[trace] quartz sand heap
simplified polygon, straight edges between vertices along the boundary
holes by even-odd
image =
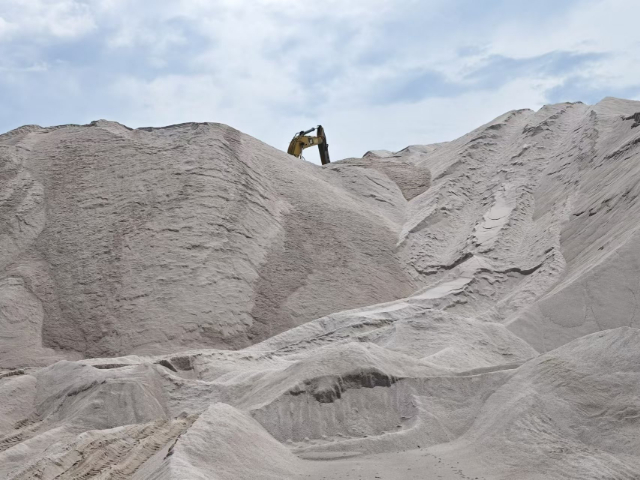
[[[0,479],[242,479],[640,479],[640,102],[606,98],[595,106],[568,103],[510,112],[452,142],[407,148],[399,152],[375,151],[320,167],[290,156],[228,126],[210,123],[134,129],[106,121],[46,128],[26,126],[0,136]]]

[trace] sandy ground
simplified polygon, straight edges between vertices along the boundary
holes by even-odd
[[[449,143],[410,146],[399,152],[378,151],[321,167],[301,161],[225,125],[195,123],[134,130],[110,121],[46,128],[29,125],[0,136],[0,479],[254,480],[368,478],[637,480],[640,476],[640,176],[640,102],[608,98],[595,105],[567,103],[509,112]]]
[[[346,459],[317,461],[304,466],[314,473],[303,474],[298,478],[313,480],[367,480],[371,479],[392,480],[400,479],[411,480],[451,480],[468,479],[486,480],[486,478],[471,475],[472,469],[466,469],[460,466],[460,462],[449,462],[437,456],[421,450],[415,450],[399,453],[358,456]]]

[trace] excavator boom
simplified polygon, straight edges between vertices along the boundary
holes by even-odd
[[[322,126],[318,125],[317,127],[297,133],[291,141],[288,149],[288,153],[297,157],[302,158],[302,151],[307,148],[318,145],[322,166],[330,163],[327,140],[326,135]],[[317,136],[309,136],[308,134],[317,130]]]

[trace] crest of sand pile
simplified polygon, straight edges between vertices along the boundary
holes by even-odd
[[[523,478],[635,479],[640,475],[637,369],[640,338],[636,313],[638,201],[637,197],[640,102],[606,99],[597,105],[563,104],[510,112],[450,143],[409,147],[398,153],[379,151],[322,168],[298,162],[226,127],[193,124],[157,130],[130,130],[113,123],[45,130],[27,126],[2,138],[11,183],[25,187],[6,191],[8,219],[18,210],[33,228],[21,230],[12,224],[4,258],[19,258],[6,265],[2,314],[6,332],[13,334],[11,361],[26,368],[0,372],[0,476],[7,478],[232,478],[351,479],[356,472],[372,478]],[[66,135],[82,137],[92,127],[91,143],[109,136],[109,156],[84,146],[94,157],[75,159],[77,165],[100,159],[110,165],[121,146],[126,155],[151,148],[175,162],[215,147],[229,155],[225,172],[244,164],[240,172],[217,180],[221,192],[230,179],[244,179],[249,214],[230,216],[229,228],[246,228],[233,244],[202,263],[218,267],[245,265],[248,252],[265,251],[250,290],[263,298],[282,298],[259,282],[268,278],[287,291],[299,249],[285,245],[305,245],[324,219],[303,197],[319,192],[313,203],[340,215],[360,215],[380,229],[381,243],[351,245],[361,255],[377,254],[366,264],[354,253],[353,262],[325,264],[316,256],[308,285],[323,285],[330,273],[360,284],[358,291],[379,292],[369,273],[394,283],[399,277],[410,293],[395,292],[372,301],[321,310],[293,294],[273,313],[275,327],[236,342],[216,337],[225,347],[260,341],[238,351],[203,349],[200,340],[182,342],[148,333],[150,345],[122,348],[128,356],[59,362],[46,368],[29,367],[70,353],[43,349],[34,336],[58,325],[65,336],[65,321],[51,322],[48,299],[64,298],[52,282],[59,265],[52,243],[44,256],[42,241],[68,240],[69,219],[55,223],[59,237],[45,232],[52,213],[39,207],[47,196],[48,160],[40,143],[55,132],[66,137],[55,158],[76,146]],[[146,253],[172,266],[183,242],[192,242],[195,223],[166,237],[154,230],[163,249]],[[307,319],[282,316],[295,299],[316,312]],[[101,299],[111,282],[81,283],[81,294]],[[188,182],[182,194],[199,208],[201,185]],[[132,331],[123,313],[121,320],[129,343],[145,333]],[[215,294],[215,301],[227,309],[238,297]],[[198,304],[196,290],[172,292]],[[115,341],[116,332],[103,341],[96,332],[95,349]],[[101,264],[84,257],[77,263],[90,270]],[[336,247],[323,237],[315,253]],[[147,348],[167,353],[157,356],[143,355]],[[234,204],[232,194],[214,208]],[[196,176],[205,162],[192,160]],[[292,216],[300,233],[286,228]],[[178,315],[175,328],[183,328],[185,317]],[[352,278],[338,266],[354,267]],[[367,232],[358,222],[346,228]],[[138,177],[165,178],[148,171]],[[387,254],[391,265],[376,263]],[[268,158],[275,166],[260,170]]]

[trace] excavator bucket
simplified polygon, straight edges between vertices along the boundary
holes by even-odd
[[[330,164],[330,160],[327,139],[323,128],[320,124],[318,127],[318,135],[322,140],[318,145],[320,156],[321,161],[322,165]]]

